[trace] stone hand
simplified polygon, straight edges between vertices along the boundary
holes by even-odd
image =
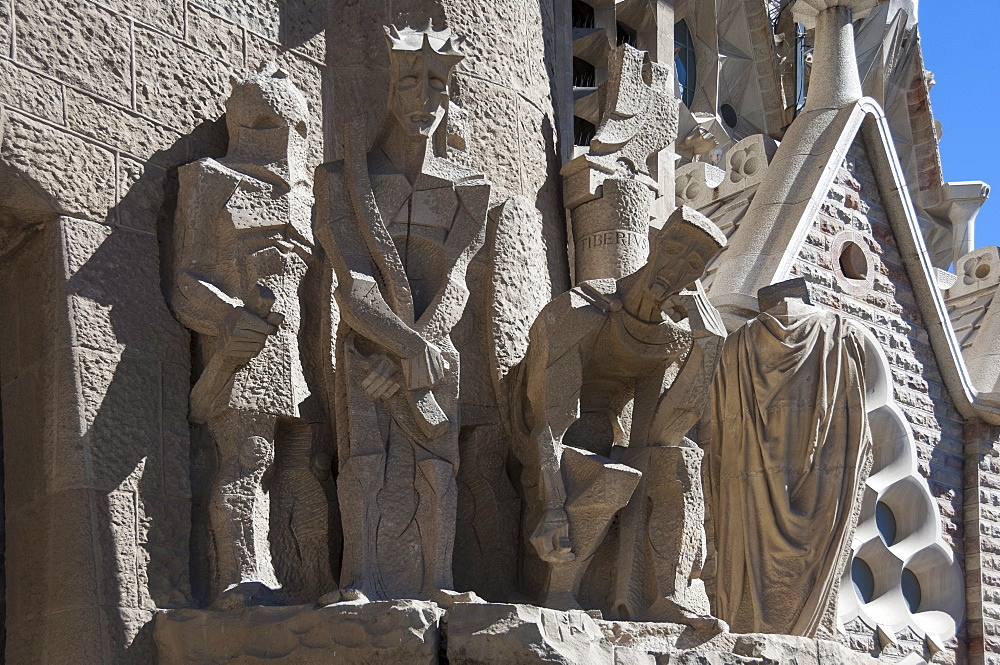
[[[275,312],[269,313],[266,319],[259,316],[244,307],[236,307],[225,318],[219,341],[219,348],[224,356],[246,362],[258,354],[266,342],[268,336],[277,332],[279,326],[283,321],[283,316]]]
[[[400,386],[396,379],[397,370],[394,364],[388,359],[382,356],[373,366],[371,371],[362,383],[361,387],[369,396],[376,400],[387,399],[397,392]]]
[[[402,358],[402,367],[406,385],[409,390],[429,388],[438,383],[443,377],[446,365],[439,349],[433,343],[425,342],[412,356]]]
[[[560,563],[574,560],[575,556],[569,536],[569,526],[567,513],[564,508],[551,508],[546,511],[530,538],[531,542],[540,558],[548,563]]]

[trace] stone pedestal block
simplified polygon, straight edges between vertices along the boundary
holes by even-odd
[[[231,612],[180,610],[157,615],[155,625],[155,639],[161,665],[257,665],[263,663],[306,665],[365,665],[375,663],[438,664],[441,609],[433,602],[400,600],[376,602],[360,605],[342,604],[320,608],[310,605],[286,607],[257,607]]]
[[[596,622],[586,613],[578,610],[565,612],[525,605],[505,604],[457,604],[447,615],[447,662],[453,665],[525,665],[539,663],[615,665],[614,648],[604,637]]]
[[[518,604],[457,603],[446,609],[429,601],[401,600],[325,606],[258,607],[228,612],[186,609],[162,613],[156,617],[154,634],[160,665],[353,665],[435,664],[446,662],[452,665],[786,665],[874,665],[874,660],[834,642],[782,635],[710,633],[671,623],[605,621],[579,610],[563,611]]]

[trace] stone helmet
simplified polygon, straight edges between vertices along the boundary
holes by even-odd
[[[267,129],[282,127],[293,127],[302,137],[306,135],[309,116],[308,104],[304,95],[292,82],[287,72],[273,61],[267,61],[256,74],[242,79],[231,77],[232,92],[226,103],[226,117],[231,137],[238,128]]]

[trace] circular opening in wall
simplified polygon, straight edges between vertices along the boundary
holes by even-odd
[[[854,557],[851,566],[851,578],[856,594],[863,603],[868,603],[873,599],[875,587],[874,575],[869,565],[860,558]]]
[[[895,516],[890,508],[884,503],[879,501],[876,506],[875,516],[877,528],[880,535],[886,546],[891,546],[896,542],[897,526]]]
[[[726,125],[730,128],[735,128],[738,121],[738,116],[733,106],[727,103],[720,106],[720,114]]]
[[[850,279],[859,280],[863,280],[867,279],[869,270],[868,260],[864,251],[860,245],[852,241],[848,241],[844,243],[839,260],[841,270],[844,276]]]
[[[975,271],[975,275],[977,279],[984,279],[989,276],[991,270],[991,266],[987,263],[983,263],[978,266]]]
[[[918,612],[922,597],[922,593],[919,581],[914,573],[908,569],[904,569],[902,573],[901,587],[903,595],[911,613]]]

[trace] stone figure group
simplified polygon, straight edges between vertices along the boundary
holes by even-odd
[[[313,183],[306,165],[307,104],[287,73],[273,65],[234,83],[225,114],[231,142],[226,156],[181,167],[170,306],[194,335],[194,370],[189,419],[211,439],[215,456],[206,502],[208,581],[205,603],[223,611],[254,604],[333,603],[420,597],[441,603],[482,602],[473,589],[453,588],[457,510],[464,352],[456,346],[455,329],[469,316],[467,270],[484,245],[493,202],[487,178],[449,158],[445,140],[453,70],[462,59],[460,39],[429,27],[386,28],[390,91],[385,121],[373,141],[363,119],[349,120],[336,129],[344,159],[319,166]],[[577,234],[577,284],[545,305],[527,334],[525,355],[504,379],[506,427],[521,500],[524,568],[542,572],[537,588],[510,589],[510,595],[557,609],[588,609],[622,620],[679,622],[701,628],[816,634],[827,618],[853,527],[870,448],[864,405],[863,349],[856,331],[843,318],[810,306],[804,284],[761,295],[761,316],[730,336],[699,281],[728,242],[715,223],[688,207],[659,217],[654,202],[661,195],[649,160],[676,140],[676,100],[664,91],[670,76],[626,44],[617,50],[606,90],[604,119],[588,154],[564,167],[567,203]],[[715,550],[714,603],[704,582],[706,505],[711,512]],[[338,319],[334,335],[314,331]],[[597,253],[593,237],[612,239]]]

